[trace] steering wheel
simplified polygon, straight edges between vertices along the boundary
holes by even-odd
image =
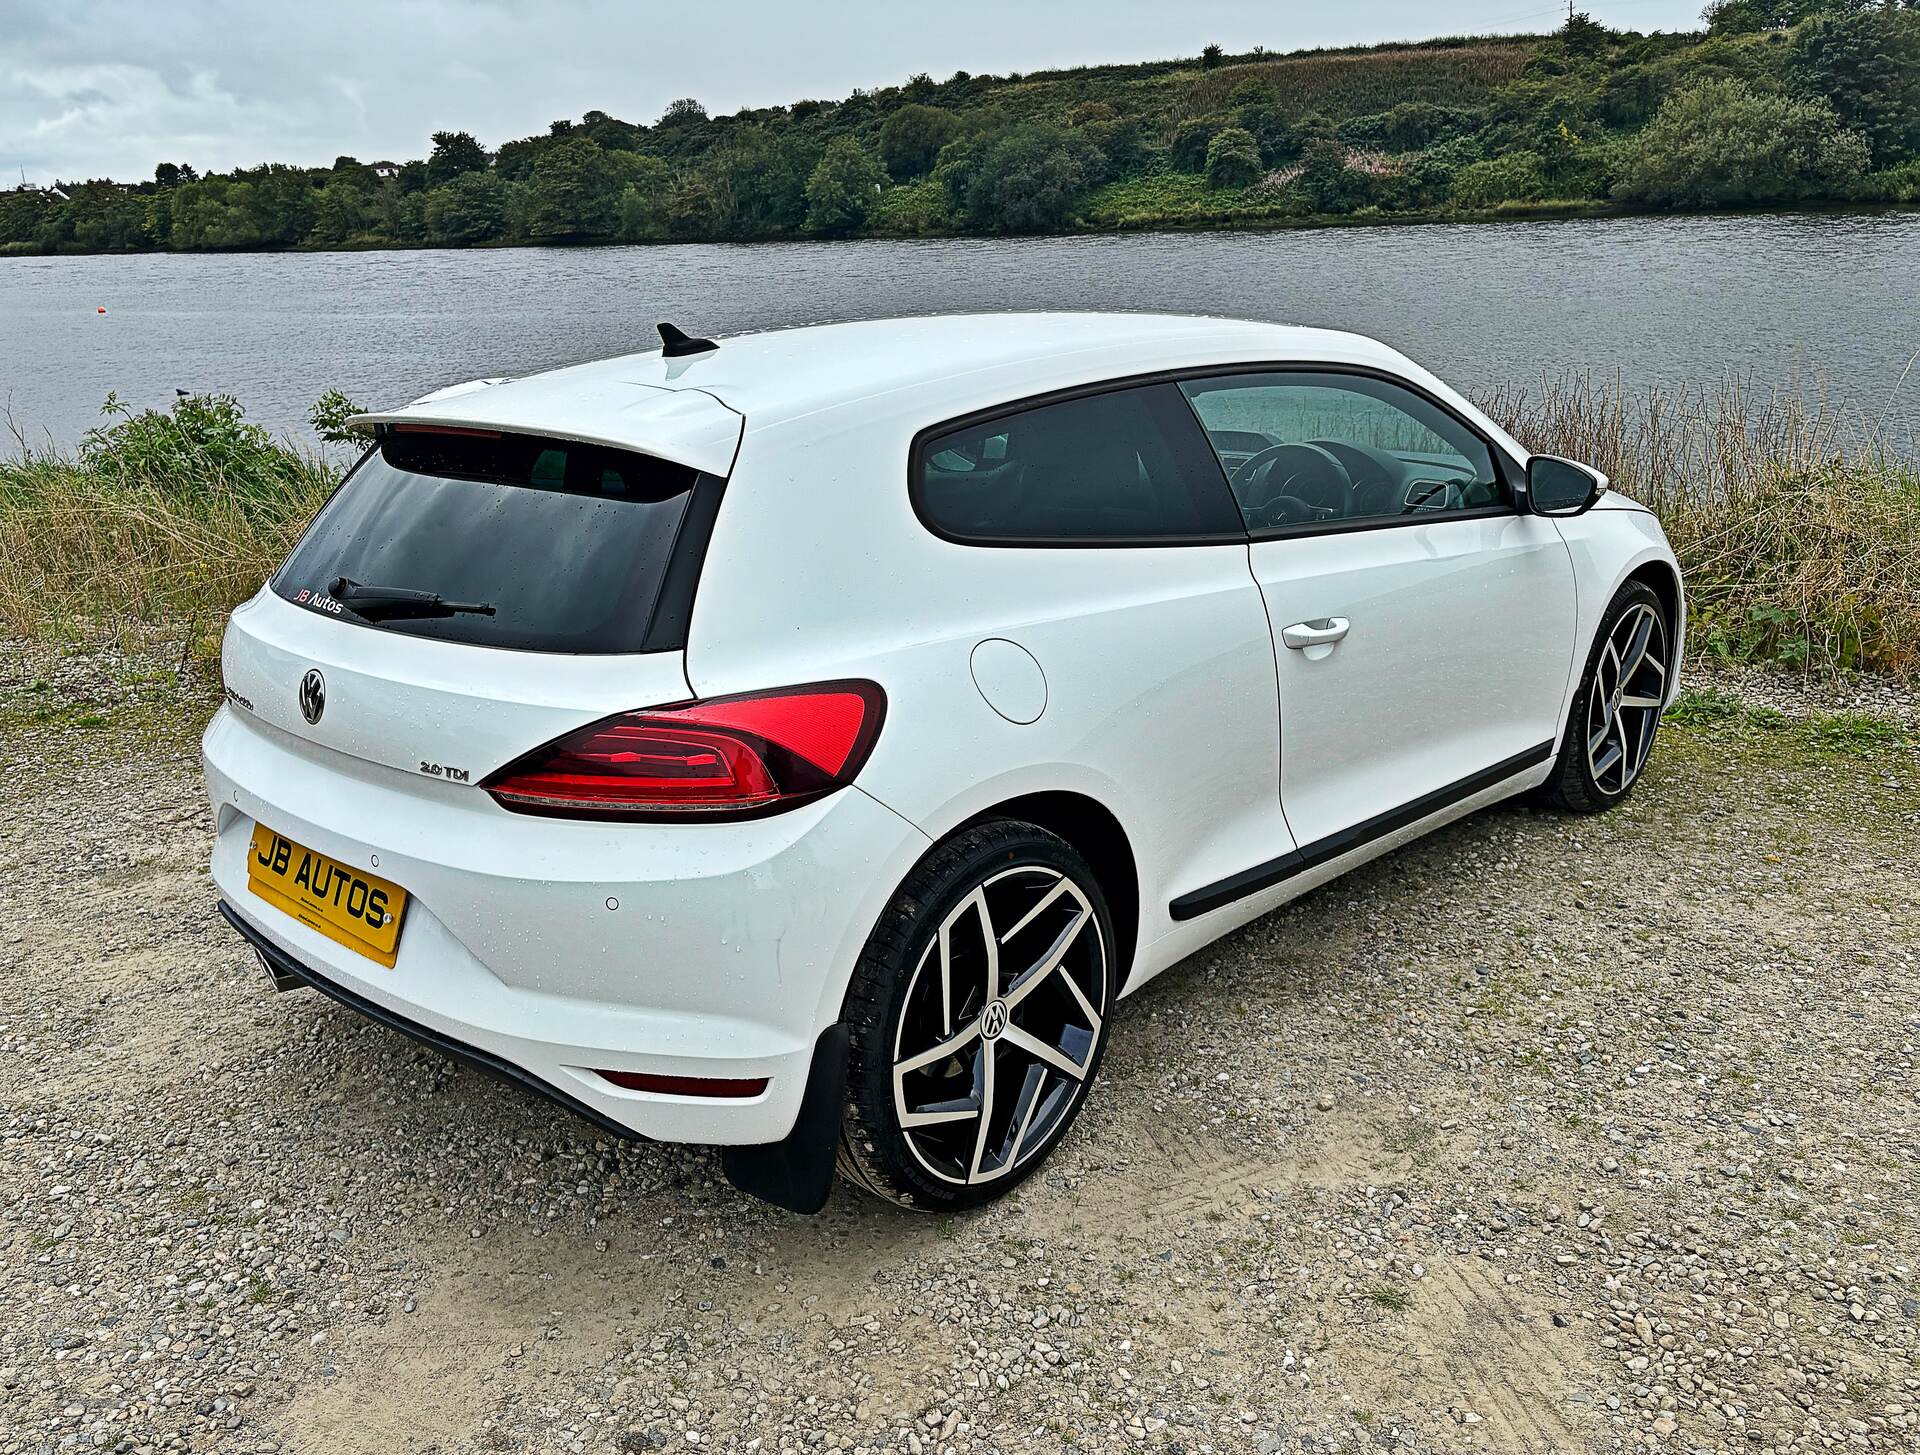
[[[1318,445],[1288,442],[1270,446],[1253,454],[1233,472],[1230,482],[1236,494],[1249,504],[1250,486],[1258,480],[1263,487],[1257,508],[1266,509],[1280,496],[1289,496],[1334,515],[1346,515],[1353,484],[1346,467],[1329,451]]]
[[[1438,494],[1442,496],[1440,509],[1453,508],[1464,501],[1463,482],[1455,480],[1429,481],[1416,480],[1409,485],[1400,513],[1413,513],[1421,509]]]

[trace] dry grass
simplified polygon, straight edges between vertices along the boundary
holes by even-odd
[[[1713,389],[1631,392],[1615,381],[1570,375],[1496,393],[1487,408],[1531,448],[1590,461],[1659,513],[1687,572],[1696,646],[1734,656],[1818,668],[1844,666],[1920,675],[1920,465],[1880,443],[1861,423],[1786,393],[1759,395],[1736,383]],[[145,414],[116,427],[81,458],[33,453],[17,442],[14,459],[0,459],[0,626],[16,634],[93,638],[163,634],[190,644],[216,634],[221,617],[268,577],[336,481],[332,465],[221,415],[183,408],[173,421]]]
[[[1862,667],[1910,675],[1920,672],[1920,465],[1881,440],[1873,423],[1785,392],[1761,394],[1736,381],[1714,388],[1632,392],[1620,382],[1567,374],[1530,388],[1498,391],[1484,406],[1525,444],[1536,450],[1588,461],[1658,513],[1687,574],[1697,645],[1734,656],[1816,667]]]
[[[192,472],[189,486],[177,470],[100,469],[63,454],[32,451],[16,436],[16,454],[0,461],[0,625],[19,635],[95,639],[163,634],[192,644],[203,634],[215,634],[225,613],[255,590],[278,563],[336,482],[335,472],[324,460],[285,448],[282,467],[268,472],[214,467]]]

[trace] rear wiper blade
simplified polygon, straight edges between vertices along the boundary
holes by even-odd
[[[332,581],[329,592],[335,600],[365,619],[376,620],[409,617],[437,617],[467,614],[493,616],[497,610],[492,604],[449,601],[438,593],[406,588],[367,585],[343,576]]]

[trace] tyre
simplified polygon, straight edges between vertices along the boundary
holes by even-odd
[[[1672,671],[1670,624],[1659,596],[1642,582],[1630,580],[1618,590],[1604,615],[1570,711],[1562,743],[1544,791],[1548,803],[1570,812],[1591,813],[1608,809],[1626,797],[1641,776],[1657,730]]]
[[[845,1008],[851,1047],[839,1166],[850,1182],[903,1206],[929,1210],[961,1209],[991,1201],[1029,1177],[1072,1125],[1099,1067],[1116,980],[1113,923],[1105,900],[1084,858],[1062,839],[1031,823],[993,820],[961,831],[931,852],[910,875],[876,927],[856,967]]]

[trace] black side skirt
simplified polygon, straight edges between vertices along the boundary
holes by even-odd
[[[1389,811],[1172,900],[1168,909],[1174,920],[1191,919],[1294,877],[1411,825],[1553,758],[1554,745],[1548,742],[1529,749]]]

